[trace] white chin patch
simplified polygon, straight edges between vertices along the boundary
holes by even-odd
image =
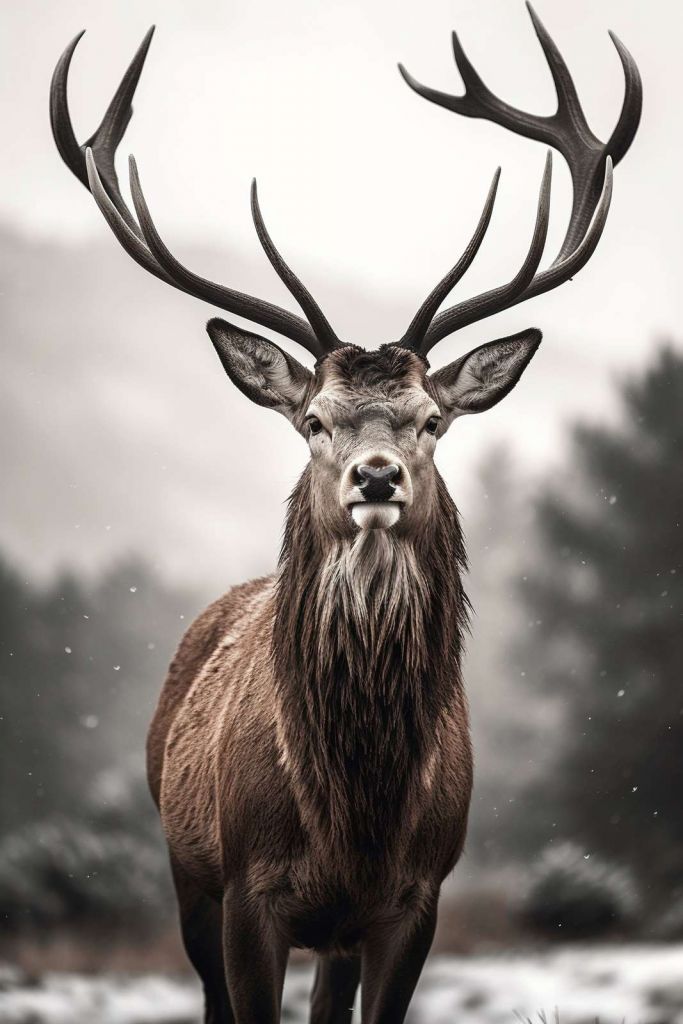
[[[366,502],[353,504],[351,511],[352,517],[356,525],[362,530],[387,529],[395,525],[400,516],[400,508],[398,503],[383,502],[377,503]]]

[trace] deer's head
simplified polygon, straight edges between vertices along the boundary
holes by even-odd
[[[208,323],[208,331],[229,377],[251,400],[282,412],[308,442],[311,455],[311,477],[317,517],[327,531],[341,537],[358,529],[395,527],[402,532],[423,526],[433,506],[435,475],[433,457],[437,442],[457,416],[489,408],[513,387],[541,340],[540,332],[534,329],[484,346],[431,375],[425,358],[409,348],[390,344],[370,353],[354,345],[338,346],[316,364],[314,373],[269,341],[236,328],[216,318]]]
[[[137,262],[164,282],[295,341],[317,359],[313,372],[271,341],[218,318],[210,320],[207,329],[228,376],[250,400],[284,414],[310,445],[314,510],[323,527],[335,536],[349,536],[358,530],[382,528],[400,532],[418,530],[432,512],[436,475],[432,458],[437,442],[457,417],[490,409],[514,387],[540,343],[541,333],[533,328],[480,346],[431,374],[426,356],[435,344],[458,329],[549,290],[574,276],[590,258],[604,229],[612,192],[612,168],[626,153],[638,128],[643,94],[637,68],[626,48],[612,35],[625,75],[625,97],[619,120],[607,143],[602,143],[589,128],[564,60],[532,9],[528,7],[555,83],[559,106],[552,116],[530,115],[500,100],[485,86],[453,35],[454,55],[466,88],[463,96],[451,96],[418,84],[401,66],[403,77],[419,95],[466,116],[485,118],[557,149],[566,158],[573,179],[573,202],[569,226],[557,258],[544,270],[539,269],[547,236],[552,166],[549,151],[540,190],[535,226],[525,261],[512,280],[439,312],[443,302],[473,261],[489,225],[499,179],[497,170],[474,234],[459,260],[426,298],[401,339],[370,352],[340,341],[311,294],[286,263],[269,236],[260,211],[255,183],[252,188],[252,212],[258,236],[269,260],[302,309],[306,319],[267,302],[201,278],[181,265],[164,244],[149,213],[133,157],[130,161],[130,180],[135,216],[122,198],[114,165],[115,153],[132,113],[131,102],[151,40],[151,29],[130,65],[97,131],[82,147],[76,142],[67,107],[67,73],[79,36],[70,44],[56,67],[51,90],[51,117],[54,136],[64,161],[89,190],[120,243]]]

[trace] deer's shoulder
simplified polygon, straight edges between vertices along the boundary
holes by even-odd
[[[215,652],[230,634],[241,633],[273,589],[274,577],[269,576],[255,579],[235,586],[208,606],[192,623],[184,635],[170,665],[157,708],[148,733],[147,752],[150,786],[153,795],[157,800],[166,739],[177,711],[198,675]]]

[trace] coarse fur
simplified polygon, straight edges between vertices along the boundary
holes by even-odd
[[[255,892],[267,900],[290,944],[352,952],[375,915],[393,913],[406,899],[418,906],[423,893],[432,893],[455,862],[463,842],[471,782],[471,758],[460,658],[468,607],[461,580],[466,559],[457,511],[435,469],[435,500],[417,535],[375,529],[332,536],[316,518],[313,473],[309,464],[290,500],[278,574],[235,588],[191,626],[174,661],[149,737],[150,779],[175,861],[217,898],[240,871],[247,870]],[[366,353],[349,347],[319,374],[328,387],[350,389],[361,415],[378,400],[399,399],[425,377],[425,366],[405,349]]]
[[[222,1020],[229,1003],[215,964],[230,893],[258,922],[259,939],[284,952],[294,945],[314,949],[320,957],[315,1005],[328,1005],[336,980],[344,992],[354,990],[361,961],[371,964],[373,942],[391,950],[396,935],[419,967],[431,941],[440,883],[457,861],[464,843],[472,777],[468,714],[459,666],[469,609],[462,582],[466,559],[457,510],[431,460],[435,441],[421,425],[435,409],[445,418],[449,413],[448,398],[424,360],[406,350],[387,347],[371,354],[350,346],[324,359],[310,379],[281,363],[258,359],[261,382],[240,357],[241,383],[284,401],[298,380],[298,405],[287,414],[304,434],[311,410],[335,419],[333,435],[309,437],[312,457],[290,499],[277,574],[236,587],[207,610],[188,631],[174,660],[148,737],[149,777],[171,853],[186,943],[207,987],[207,1020]],[[348,470],[374,452],[389,453],[401,467],[402,516],[394,529],[357,530],[336,494],[356,493]],[[313,1020],[346,1020],[334,999],[335,1013]],[[528,362],[539,341],[525,336]],[[192,921],[214,922],[198,936]],[[373,1005],[373,984],[367,979],[368,1006]]]
[[[307,469],[292,496],[276,590],[277,600],[273,635],[278,699],[282,707],[298,706],[298,713],[285,721],[282,739],[285,762],[290,764],[307,830],[316,832],[339,864],[348,859],[351,875],[366,869],[386,877],[387,862],[402,856],[418,821],[423,824],[425,801],[432,801],[429,764],[441,755],[442,728],[455,709],[459,736],[467,731],[459,664],[467,607],[460,577],[465,558],[457,512],[440,479],[433,514],[419,537],[400,537],[386,530],[363,531],[326,545],[318,535],[311,517],[311,473]],[[467,802],[458,800],[462,814]]]

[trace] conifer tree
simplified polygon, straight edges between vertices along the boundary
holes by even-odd
[[[538,533],[541,543],[534,572],[522,587],[537,628],[527,646],[527,663],[539,686],[565,704],[564,725],[554,738],[557,747],[556,778],[543,786],[555,809],[547,811],[567,838],[577,838],[588,848],[633,865],[646,888],[683,883],[683,398],[683,355],[670,345],[661,347],[649,369],[621,385],[622,420],[617,427],[580,424],[574,430],[571,463],[578,468],[576,479],[566,475],[546,491],[538,505]]]

